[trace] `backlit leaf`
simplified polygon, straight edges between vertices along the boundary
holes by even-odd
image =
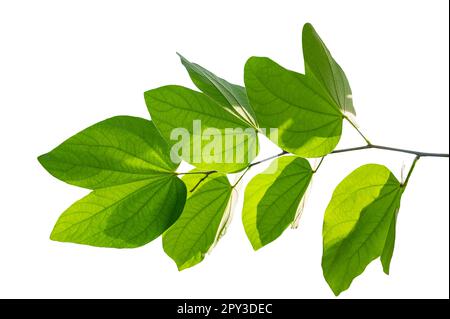
[[[284,231],[294,220],[296,216],[297,209],[310,182],[312,175],[312,170],[308,161],[304,159],[293,156],[284,156],[274,160],[268,168],[262,173],[255,176],[249,183],[245,191],[245,194],[242,219],[246,233],[254,249],[256,250],[278,238]]]
[[[336,188],[325,213],[323,231],[323,249],[322,268],[326,280],[336,295],[347,289],[355,277],[361,274],[369,263],[380,256],[386,273],[388,273],[394,247],[396,220],[396,215],[400,206],[401,197],[404,189],[394,175],[385,166],[374,164],[369,164],[360,167],[347,176]]]
[[[98,123],[78,133],[67,140],[50,152],[39,157],[39,161],[50,174],[67,183],[91,189],[95,189],[128,183],[146,179],[153,176],[174,171],[179,166],[171,161],[169,147],[161,136],[152,122],[141,118],[126,116],[117,116]]]
[[[258,150],[258,142],[255,130],[248,124],[226,110],[205,94],[182,87],[173,85],[162,87],[145,92],[145,99],[152,119],[164,138],[172,145],[177,145],[177,153],[185,160],[195,166],[204,170],[218,170],[224,172],[235,172],[246,168],[256,155]]]
[[[355,110],[353,105],[352,92],[347,78],[344,72],[334,59],[328,49],[311,24],[308,23],[304,25],[302,35],[302,44],[306,75],[314,77],[323,87],[329,94],[344,113],[348,112],[356,115]]]
[[[138,181],[116,186],[95,190],[85,197],[72,205],[61,215],[55,226],[51,235],[51,240],[76,243],[102,247],[129,248],[141,246],[156,238],[172,225],[178,217],[183,209],[186,197],[186,188],[183,182],[174,175],[161,174],[142,181]]]
[[[206,254],[214,244],[219,234],[222,222],[231,194],[231,186],[226,176],[217,172],[208,176],[193,192],[189,192],[204,176],[195,174],[189,175],[185,175],[183,179],[188,190],[188,195],[185,207],[181,215],[173,225],[163,236],[163,246],[164,250],[176,263],[179,270],[182,270],[194,266],[203,260]]]
[[[337,144],[341,136],[343,116],[338,106],[317,82],[310,77],[291,71],[287,70],[268,58],[252,57],[247,62],[245,66],[245,84],[250,102],[256,114],[259,126],[266,129],[265,134],[270,138],[270,128],[278,128],[278,138],[272,141],[285,150],[303,157],[321,157],[331,152]]]
[[[223,79],[218,77],[214,74],[206,69],[195,63],[192,63],[179,54],[182,63],[185,67],[195,85],[204,93],[213,99],[219,104],[235,115],[239,117],[250,125],[256,126],[255,119],[255,115],[248,101],[247,95],[244,87],[230,83]]]

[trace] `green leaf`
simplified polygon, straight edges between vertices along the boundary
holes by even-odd
[[[262,173],[254,177],[249,183],[245,191],[243,211],[242,219],[246,233],[254,249],[256,250],[278,238],[284,231],[295,219],[298,207],[303,197],[312,177],[312,170],[308,161],[304,159],[293,156],[284,156],[274,160],[268,168]]]
[[[132,248],[144,245],[156,238],[172,225],[178,217],[183,209],[186,197],[186,188],[183,182],[174,175],[161,174],[141,181],[95,190],[85,197],[72,205],[61,215],[52,232],[51,239],[56,241],[67,242],[103,247],[126,248]]]
[[[55,177],[70,184],[92,189],[107,187],[146,179],[152,176],[175,171],[178,165],[171,161],[168,145],[161,136],[152,122],[141,118],[126,116],[117,116],[98,123],[76,134],[50,152],[39,157],[39,161],[47,171]]]
[[[387,236],[385,245],[382,253],[380,257],[380,258],[385,274],[389,275],[391,259],[392,259],[395,244],[396,230],[396,226],[398,211],[398,207],[397,210],[394,214],[391,221],[388,234]]]
[[[337,144],[341,136],[343,116],[339,108],[317,82],[310,77],[285,69],[268,58],[252,57],[247,62],[245,66],[245,84],[250,102],[256,114],[259,126],[266,129],[265,134],[274,142],[283,149],[302,157],[321,157],[331,152]],[[278,139],[271,138],[270,128],[278,128]]]
[[[193,192],[189,192],[184,210],[179,218],[167,232],[163,236],[163,246],[164,250],[176,263],[179,271],[193,266],[201,262],[207,253],[215,243],[219,234],[225,211],[229,202],[231,191],[231,186],[226,176],[219,173],[215,173],[208,176]],[[183,179],[188,190],[192,190],[204,176],[195,174],[190,175],[185,175]]]
[[[204,94],[179,86],[165,86],[145,92],[145,100],[152,119],[164,138],[175,148],[175,152],[188,162],[203,170],[217,170],[223,172],[236,172],[246,168],[251,161],[256,157],[258,149],[258,143],[256,131],[249,125],[239,118],[226,111],[212,99]]]
[[[244,87],[230,83],[197,64],[196,63],[192,63],[182,56],[183,55],[178,54],[182,62],[189,74],[194,84],[204,93],[213,99],[219,104],[225,108],[234,115],[239,117],[250,125],[256,127],[255,116],[254,112],[249,103]]]
[[[400,206],[401,197],[404,189],[394,175],[383,165],[369,164],[360,167],[347,176],[336,188],[325,213],[323,231],[323,252],[322,265],[324,276],[333,291],[337,295],[348,288],[355,277],[361,274],[370,262],[381,256],[385,272],[388,272],[389,265],[392,255],[395,239],[396,215]]]
[[[355,111],[352,98],[352,92],[347,78],[344,72],[334,59],[325,45],[311,24],[308,23],[304,25],[302,36],[302,43],[306,75],[314,77],[323,87],[333,99],[334,101],[341,109],[345,113],[349,112],[355,115]]]
[[[55,226],[51,235],[52,240],[104,247],[127,248],[137,247],[146,244],[160,235],[175,222],[183,209],[186,198],[186,188],[183,182],[173,174],[178,165],[171,160],[169,147],[151,121],[127,116],[117,116],[98,123],[73,136],[52,151],[39,157],[41,164],[54,176],[70,184],[95,189],[90,194],[70,206],[60,217]]]

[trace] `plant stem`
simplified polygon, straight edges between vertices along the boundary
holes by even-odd
[[[193,175],[204,174],[208,174],[208,175],[213,173],[217,173],[219,171],[213,170],[209,171],[200,171],[192,172],[188,172],[174,173],[177,175]]]
[[[374,148],[391,151],[401,152],[406,153],[413,154],[420,157],[449,157],[449,154],[439,153],[431,153],[418,151],[403,149],[396,148],[383,146],[377,145],[372,145],[371,144],[372,148]]]
[[[286,151],[282,151],[282,152],[276,155],[274,155],[270,157],[264,159],[257,162],[252,163],[248,166],[251,167],[252,167],[256,165],[260,164],[269,160],[277,158],[286,154],[288,154],[290,153]]]
[[[234,184],[233,186],[232,184],[232,188],[235,188],[239,183],[247,172],[250,170],[251,166],[248,166],[238,179]]]
[[[353,126],[353,127],[365,141],[368,144],[366,145],[370,145],[372,144],[368,139],[361,131],[358,127],[351,119],[346,116],[343,117]]]
[[[213,173],[215,173],[218,171],[211,171],[207,172],[204,172],[205,176],[200,179],[190,191],[190,192],[194,192],[197,187],[205,180],[206,180],[209,175]]]
[[[235,188],[250,168],[256,165],[260,164],[269,160],[277,158],[288,153],[287,151],[284,151],[280,153],[256,162],[249,164],[249,165],[242,174],[237,181],[231,188]],[[190,191],[191,192],[195,191],[195,190],[203,181],[207,179],[208,176],[219,171],[215,170],[212,170],[210,171],[202,171],[190,172],[174,173],[177,175],[189,175],[200,174],[204,174],[205,176],[200,179],[197,183]]]
[[[414,169],[418,160],[419,160],[421,156],[417,155],[416,156],[412,164],[405,180],[402,185],[403,188],[406,188],[407,185]]]
[[[431,153],[411,150],[396,148],[391,147],[371,144],[369,145],[368,145],[357,147],[341,149],[332,151],[330,154],[334,154],[355,151],[369,149],[378,149],[390,151],[401,152],[411,154],[422,157],[449,157],[449,154],[441,153]]]
[[[325,156],[324,156],[320,159],[319,163],[313,171],[313,174],[317,172],[323,162],[325,158]]]
[[[233,188],[235,188],[242,179],[246,173],[250,170],[250,168],[257,165],[270,160],[273,159],[280,157],[286,154],[289,154],[289,152],[285,151],[283,151],[280,153],[264,159],[250,164],[242,174],[236,182],[232,187]]]
[[[363,150],[372,148],[371,145],[367,145],[363,146],[355,147],[350,148],[338,149],[331,152],[330,154],[335,154],[348,152],[355,151]]]
[[[421,157],[443,157],[448,158],[450,154],[442,153],[433,153],[410,150],[378,145],[372,144],[368,144],[368,145],[356,147],[334,150],[329,154],[335,154],[356,151],[371,149],[380,149],[382,150],[399,152],[416,155],[415,159],[410,170],[406,179],[403,185],[405,187],[416,164],[417,160]],[[241,175],[237,181],[231,188],[235,188],[249,170],[252,167],[267,161],[280,157],[290,153],[286,151],[282,151],[281,153],[277,154],[256,162],[251,163],[245,170]],[[177,175],[204,174],[205,176],[201,178],[198,182],[189,192],[193,192],[209,175],[219,172],[216,170],[212,170],[208,171],[200,171],[192,172],[174,173]],[[319,168],[324,160],[325,156],[321,158],[321,159],[317,167],[313,171],[315,174]],[[366,142],[369,141],[365,138]],[[360,131],[354,126],[358,131]]]

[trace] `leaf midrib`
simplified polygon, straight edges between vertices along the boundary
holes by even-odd
[[[80,143],[67,142],[66,146],[77,146],[81,147],[98,148],[104,148],[113,149],[124,154],[129,155],[129,156],[145,163],[152,167],[160,169],[164,172],[170,172],[172,171],[168,169],[163,167],[158,166],[144,158],[138,157],[138,155],[132,153],[122,149],[116,146],[110,145],[100,145],[102,144],[96,145],[92,145],[88,144]],[[157,152],[151,152],[153,153],[151,154],[155,153]]]
[[[135,190],[119,200],[105,207],[104,207],[99,211],[91,215],[87,218],[75,223],[70,223],[70,226],[59,232],[53,234],[58,235],[66,232],[70,229],[88,220],[90,220],[98,215],[114,206],[119,204],[125,201],[137,193],[150,186],[151,185],[158,185],[163,184],[161,183],[165,181],[165,179],[158,180],[157,179],[155,184],[150,184],[150,180],[149,179],[149,183],[144,184],[140,187]],[[79,211],[68,214],[67,216],[70,216],[74,214],[86,213],[90,213],[91,212],[86,212]],[[127,184],[124,184],[116,186],[116,187],[120,186]],[[133,182],[129,183],[126,183],[128,184],[135,183]],[[70,222],[63,222],[65,223],[69,223]],[[76,205],[77,203],[73,204]],[[102,189],[103,190],[107,188]]]
[[[250,127],[248,124],[240,121],[234,121],[228,118],[225,118],[221,115],[208,113],[199,111],[194,109],[182,107],[171,102],[166,101],[152,95],[151,98],[162,104],[164,104],[180,110],[186,111],[190,113],[194,113],[218,120],[221,120],[230,124],[238,125],[238,127]],[[193,104],[188,101],[182,96],[176,92],[172,92],[184,100],[189,105]],[[210,100],[209,102],[216,104],[220,108],[222,107],[218,104],[208,96],[205,95],[203,96]],[[165,111],[159,110],[159,112],[170,112],[174,109],[166,109]],[[197,92],[193,91],[197,94],[203,94],[198,92]],[[223,114],[229,114],[228,112]]]

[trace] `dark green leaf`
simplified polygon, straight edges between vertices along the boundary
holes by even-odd
[[[395,244],[396,230],[396,225],[398,212],[398,208],[397,210],[392,217],[392,220],[390,224],[389,231],[387,236],[385,245],[382,253],[380,257],[381,262],[383,267],[383,271],[387,274],[389,274],[390,269],[390,265],[393,254]]]
[[[195,85],[204,93],[213,99],[219,104],[224,107],[234,115],[239,117],[250,125],[256,126],[255,119],[256,118],[254,112],[249,104],[245,89],[241,86],[230,83],[197,64],[189,61],[181,55],[179,54],[182,63],[185,67]]]

